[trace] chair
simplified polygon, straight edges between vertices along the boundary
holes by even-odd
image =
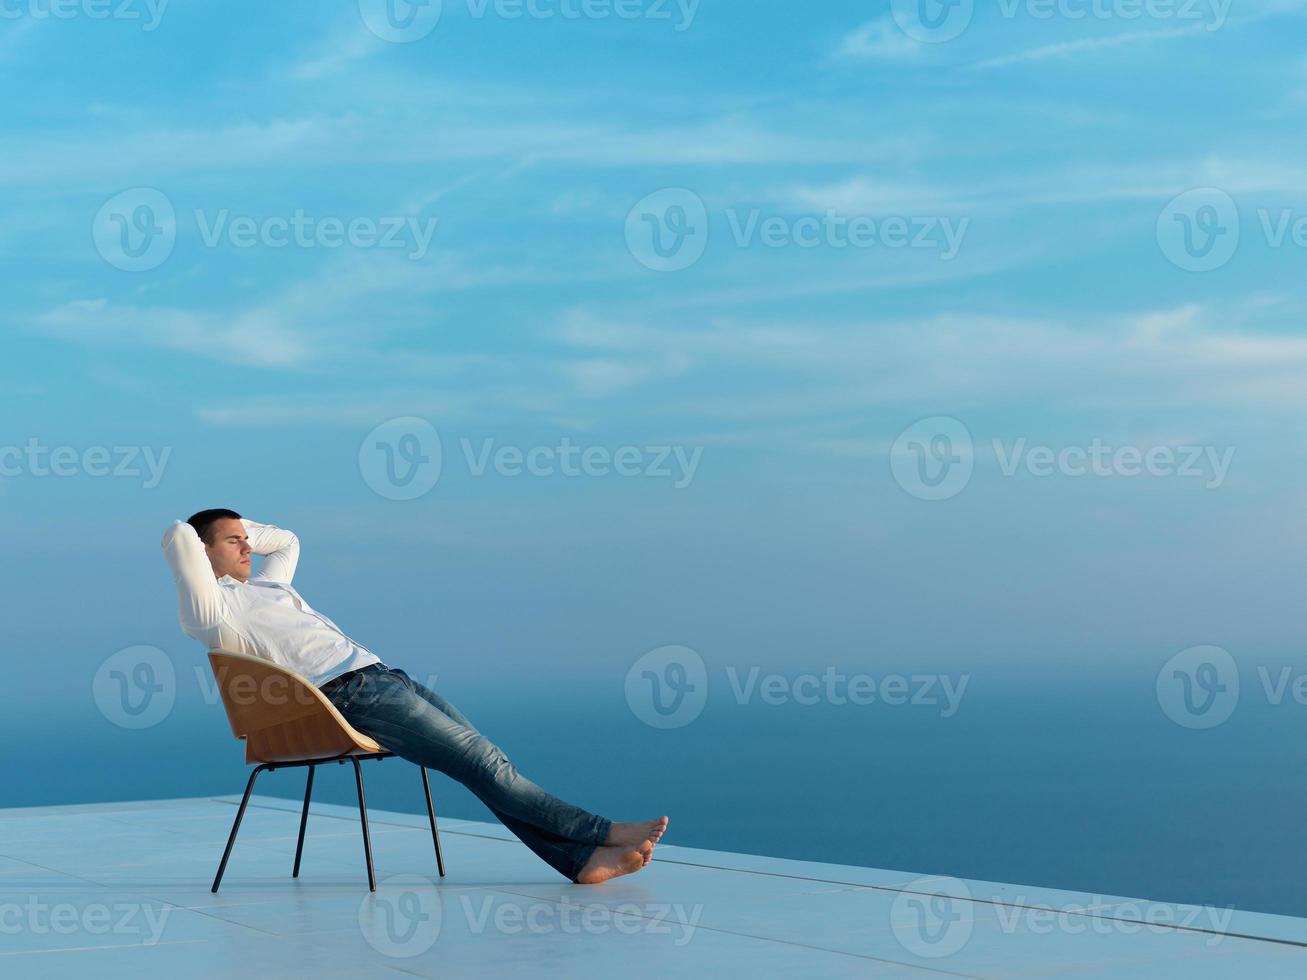
[[[308,773],[292,877],[298,877],[316,766],[332,762],[353,764],[370,891],[376,891],[376,885],[360,760],[385,759],[393,754],[352,727],[320,690],[301,675],[258,657],[215,649],[208,655],[234,736],[246,743],[246,764],[258,764],[250,776],[211,890],[218,890],[256,779],[261,772],[283,768],[308,767]],[[440,878],[446,875],[426,767],[420,768]]]

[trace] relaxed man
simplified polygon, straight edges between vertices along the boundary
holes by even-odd
[[[644,868],[668,823],[667,817],[636,823],[617,823],[557,799],[518,773],[503,753],[442,696],[413,681],[403,670],[390,668],[370,651],[345,635],[330,619],[310,607],[290,584],[298,561],[299,541],[293,532],[247,520],[229,509],[204,510],[167,528],[161,544],[176,581],[182,631],[207,647],[261,657],[298,673],[320,688],[352,726],[396,755],[448,775],[467,786],[511,832],[552,867],[574,882],[591,885]],[[260,571],[252,576],[251,553],[264,556]]]

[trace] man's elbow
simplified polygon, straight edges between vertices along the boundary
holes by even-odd
[[[175,521],[166,527],[161,538],[161,547],[166,550],[181,536],[187,534],[195,534],[194,530],[188,523],[180,521]]]

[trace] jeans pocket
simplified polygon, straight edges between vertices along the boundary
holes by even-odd
[[[361,674],[351,678],[342,686],[330,694],[329,699],[340,712],[344,713],[358,698],[366,682],[367,674]]]

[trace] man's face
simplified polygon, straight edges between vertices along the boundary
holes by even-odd
[[[212,543],[206,545],[206,552],[217,578],[227,575],[243,583],[248,580],[251,573],[251,549],[242,521],[232,518],[223,518],[213,524],[210,529]]]

